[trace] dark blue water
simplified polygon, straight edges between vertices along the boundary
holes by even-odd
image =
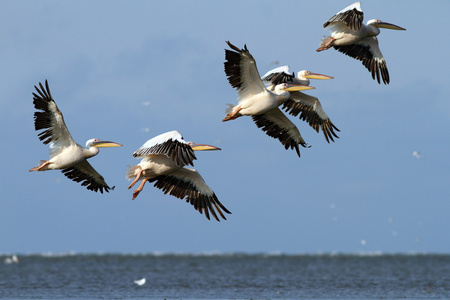
[[[0,298],[29,299],[216,299],[295,299],[299,298],[318,299],[445,299],[450,298],[450,255],[254,255],[240,254],[218,255],[121,255],[109,254],[107,255],[35,255],[19,256],[19,263],[9,264],[2,263],[6,256],[0,256]],[[133,281],[144,277],[148,280],[144,286],[137,286]]]

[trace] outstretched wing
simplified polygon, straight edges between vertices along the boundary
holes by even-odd
[[[340,22],[344,23],[350,30],[358,31],[361,29],[363,18],[363,13],[361,9],[361,2],[357,2],[343,9],[334,15],[322,25],[325,28],[335,25]]]
[[[262,80],[271,83],[276,79],[277,79],[277,83],[276,84],[282,83],[293,82],[294,77],[295,79],[295,75],[294,73],[290,74],[290,69],[288,65],[284,66],[278,67],[269,71],[261,77]]]
[[[232,50],[225,49],[225,58],[224,69],[228,80],[231,86],[237,90],[240,97],[244,98],[267,91],[260,77],[255,60],[250,53],[245,44],[244,49],[240,49],[227,41],[227,43]]]
[[[260,128],[269,136],[279,140],[283,144],[286,150],[287,148],[295,149],[300,158],[300,151],[298,146],[299,144],[304,147],[309,147],[303,139],[298,129],[283,113],[280,109],[276,108],[269,111],[264,114],[257,115],[253,115],[252,118],[258,128]]]
[[[81,182],[81,185],[86,187],[89,190],[97,192],[100,191],[102,194],[104,189],[108,193],[110,189],[114,189],[114,187],[110,188],[106,183],[104,179],[87,161],[83,161],[69,168],[63,169],[62,172],[65,176],[72,180],[76,182]]]
[[[45,82],[45,87],[39,82],[39,88],[35,86],[37,93],[33,93],[33,101],[34,107],[38,110],[34,114],[35,131],[44,130],[38,134],[39,139],[45,144],[50,144],[50,150],[53,156],[65,148],[76,144],[67,128],[62,114],[51,95],[47,80]]]
[[[380,79],[382,79],[384,84],[389,84],[390,80],[386,62],[380,50],[378,45],[378,41],[376,37],[367,37],[355,44],[348,45],[342,46],[332,46],[337,50],[349,56],[361,61],[364,66],[371,72],[372,78],[380,83]]]
[[[330,139],[334,142],[333,136],[339,138],[335,131],[340,131],[331,121],[323,109],[320,102],[318,98],[299,92],[290,92],[290,99],[283,104],[283,109],[290,114],[294,116],[298,116],[300,114],[299,118],[307,122],[314,129],[319,133],[319,129],[322,129],[325,138],[328,143]]]
[[[166,133],[159,135],[149,140],[137,150],[133,153],[133,157],[140,157],[150,155],[157,155],[162,154],[166,156],[176,163],[180,167],[187,165],[193,165],[193,162],[196,158],[194,151],[189,144],[186,142],[178,131],[171,131]]]
[[[180,199],[184,199],[194,207],[198,211],[202,214],[205,213],[206,218],[210,220],[210,214],[218,221],[220,221],[215,211],[225,220],[227,220],[222,211],[231,214],[219,200],[213,191],[205,182],[201,176],[196,170],[184,167],[168,175],[163,175],[147,180],[150,182],[155,182],[154,186],[162,190],[165,194],[169,194]]]

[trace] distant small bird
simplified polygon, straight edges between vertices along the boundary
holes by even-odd
[[[134,282],[136,285],[141,286],[145,284],[146,282],[146,278],[141,278],[143,279],[135,280]]]
[[[34,112],[34,123],[36,131],[45,130],[38,134],[40,140],[45,144],[49,144],[50,148],[50,159],[46,161],[42,159],[38,166],[28,170],[31,171],[61,170],[64,175],[75,182],[79,182],[89,190],[103,193],[103,189],[108,193],[110,188],[106,183],[104,179],[89,163],[87,159],[96,155],[99,153],[99,147],[118,147],[123,145],[117,143],[93,139],[88,140],[85,148],[75,142],[67,128],[62,114],[51,95],[47,80],[45,80],[45,87],[39,82],[40,89],[35,86],[37,93],[33,93],[33,101],[35,108],[40,111]]]
[[[178,131],[171,131],[166,133],[159,135],[149,140],[137,150],[133,153],[133,157],[142,159],[138,165],[130,166],[127,171],[127,178],[133,180],[127,189],[131,188],[140,180],[142,180],[140,186],[134,190],[133,196],[133,200],[137,197],[142,190],[146,182],[155,182],[154,186],[160,189],[166,194],[168,193],[193,205],[195,209],[201,213],[205,213],[206,218],[210,219],[209,213],[218,221],[220,221],[216,214],[215,209],[222,218],[226,220],[222,210],[227,213],[231,214],[219,200],[211,188],[205,182],[202,177],[195,169],[187,168],[187,164],[193,166],[193,162],[196,158],[194,151],[209,150],[222,150],[214,146],[202,144],[196,144],[192,142],[186,142]]]
[[[412,154],[415,158],[419,159],[422,158],[422,154],[418,151],[413,151]]]
[[[320,46],[316,51],[318,52],[329,49],[331,47],[349,56],[361,61],[364,66],[372,73],[372,77],[380,83],[380,77],[384,84],[389,84],[390,80],[386,62],[379,48],[377,36],[380,32],[379,28],[383,28],[397,30],[407,30],[402,27],[375,19],[369,20],[366,25],[362,24],[363,18],[363,14],[360,2],[356,2],[340,11],[323,24],[323,28],[330,28],[331,35],[324,38]]]
[[[333,136],[339,138],[335,131],[340,131],[331,121],[323,109],[321,103],[317,97],[311,96],[299,91],[295,92],[290,92],[290,96],[288,100],[282,104],[283,109],[290,114],[307,122],[317,133],[321,128],[327,142],[334,141]],[[267,72],[261,79],[271,85],[267,88],[274,93],[276,85],[280,83],[290,83],[302,85],[310,85],[310,79],[319,79],[323,80],[328,79],[333,79],[333,77],[326,75],[311,72],[307,70],[299,71],[296,77],[294,73],[291,74],[289,70],[289,66],[282,66]]]
[[[4,263],[6,264],[19,263],[19,260],[17,256],[15,255],[13,255],[10,257],[5,258]]]
[[[221,121],[226,121],[233,120],[242,116],[251,116],[258,128],[260,128],[269,136],[279,140],[286,149],[295,149],[300,158],[299,144],[303,147],[308,147],[297,128],[278,107],[290,99],[290,92],[313,89],[312,87],[290,83],[277,83],[272,91],[266,88],[257,68],[255,60],[245,44],[243,50],[226,41],[231,50],[225,49],[225,57],[224,70],[231,86],[236,89],[239,96],[237,105],[228,105],[225,118]]]

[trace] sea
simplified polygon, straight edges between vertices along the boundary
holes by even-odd
[[[332,254],[297,255],[276,253],[272,254],[213,253],[209,254],[166,254],[162,253],[140,254],[86,254],[66,253],[54,254],[18,255],[18,262],[3,263],[11,255],[0,255],[0,299],[7,299],[450,299],[450,255],[428,254]],[[139,285],[134,281],[146,278],[145,284]]]

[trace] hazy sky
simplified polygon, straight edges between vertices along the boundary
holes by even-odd
[[[450,177],[449,168],[450,93],[448,22],[449,1],[417,1],[370,0],[361,2],[366,21],[375,18],[404,27],[406,31],[382,30],[379,40],[391,77],[391,85],[379,85],[361,63],[331,49],[318,54],[315,50],[328,31],[321,28],[326,19],[353,2],[339,0],[305,1],[248,1],[109,1],[2,1],[1,36],[1,137],[2,141],[0,221],[0,253],[83,252],[281,252],[286,253],[353,252],[450,252]],[[301,148],[301,158],[258,129],[249,117],[221,123],[227,103],[236,103],[237,93],[227,82],[223,67],[226,39],[241,48],[245,43],[255,59],[261,74],[279,65],[289,64],[294,71],[304,69],[333,76],[333,80],[311,82],[317,89],[306,92],[319,98],[332,121],[341,130],[335,143],[327,144],[323,137],[298,118],[291,118],[311,148]],[[127,165],[139,163],[131,154],[147,140],[170,130],[179,130],[186,140],[218,146],[222,151],[198,153],[195,167],[225,206],[232,212],[227,221],[209,221],[182,200],[165,195],[149,183],[134,202],[125,175]],[[51,91],[75,140],[81,144],[93,137],[122,143],[125,147],[105,149],[89,161],[115,190],[108,194],[94,193],[64,177],[60,171],[27,172],[42,159],[48,159],[48,148],[39,141],[33,125],[32,93],[36,84],[49,80]]]

